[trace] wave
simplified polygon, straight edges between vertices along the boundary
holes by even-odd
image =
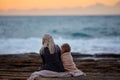
[[[65,30],[57,29],[50,31],[49,31],[52,35],[56,34],[55,35],[64,37],[77,38],[99,38],[99,37],[103,38],[107,37],[105,38],[116,37],[120,37],[120,28],[117,26],[113,27],[109,27],[103,26],[105,27],[85,27],[84,29],[84,27],[79,30],[79,27],[78,30],[70,29],[66,30],[65,28]]]
[[[54,39],[55,43],[59,45],[60,47],[63,43],[67,43],[66,42],[70,44],[73,52],[78,52],[91,54],[100,53],[120,53],[120,38],[113,38],[115,39],[108,38],[104,39],[106,38],[101,38],[85,39],[69,39],[58,37],[60,38],[56,38]],[[35,52],[39,53],[39,51],[42,45],[41,42],[42,42],[41,40],[43,39],[39,38],[34,38],[18,39],[14,39],[10,38],[12,39],[0,39],[0,54],[4,54],[2,53],[7,54],[20,53],[31,52]]]
[[[60,32],[56,30],[54,30],[50,33],[54,35],[55,34],[58,36],[63,36],[68,37],[66,36],[73,38],[93,38],[93,36],[89,34],[85,33],[75,32],[68,31],[70,32],[66,31],[68,32]]]
[[[91,38],[108,37],[106,38],[113,37],[120,37],[120,16],[108,16],[108,18],[107,18],[104,16],[97,16],[93,17],[83,16],[72,16],[62,17],[58,16],[50,17],[44,16],[43,18],[42,16],[38,17],[19,17],[21,18],[15,17],[11,17],[7,16],[9,17],[1,17],[0,20],[0,38],[21,38],[38,37],[38,38],[40,37],[44,34],[42,33],[51,33],[53,35],[65,37],[74,38]]]
[[[95,16],[96,17],[79,16],[73,17],[75,16],[69,17],[71,16],[65,17],[58,16],[54,17],[50,17],[44,16],[46,17],[19,17],[21,18],[15,17],[1,17],[0,20],[0,53],[11,53],[30,52],[39,52],[39,48],[41,47],[41,38],[44,34],[45,33],[49,33],[53,36],[55,37],[55,42],[60,45],[65,42],[71,43],[70,44],[72,48],[72,51],[78,51],[84,53],[91,53],[89,54],[96,53],[120,53],[120,16],[110,16],[107,18],[100,16],[99,17]]]
[[[92,36],[88,34],[83,33],[79,33],[75,32],[77,33],[71,33],[71,36],[76,37],[82,37],[85,38],[83,37],[91,38]]]
[[[83,28],[82,32],[87,33],[92,36],[97,37],[120,37],[120,30],[119,32],[120,28],[117,26],[111,27],[107,26],[107,28],[104,24],[104,27],[93,27],[89,28],[91,27]]]

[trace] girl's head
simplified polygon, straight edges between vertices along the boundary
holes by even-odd
[[[72,51],[71,50],[71,48],[69,44],[68,43],[64,43],[61,47],[62,50],[60,51],[63,53]]]
[[[51,35],[47,34],[45,34],[42,39],[42,42],[43,48],[46,47],[48,47],[50,51],[50,53],[54,53],[55,51],[55,44],[53,39]]]

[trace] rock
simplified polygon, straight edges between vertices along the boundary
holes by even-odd
[[[108,53],[110,54],[101,53],[103,54],[95,54],[94,56],[98,58],[100,57],[105,58],[105,57],[110,58],[119,58],[120,60],[120,54]]]
[[[93,57],[93,55],[89,54],[85,54],[77,52],[71,52],[71,53],[74,58],[79,57],[79,58],[84,57]]]
[[[25,80],[30,76],[32,72],[37,71],[39,70],[42,62],[39,54],[34,52],[32,53],[16,54],[4,54],[6,55],[1,54],[0,57],[0,80]],[[88,74],[87,79],[90,80],[120,80],[120,77],[118,77],[118,75],[120,76],[120,68],[119,70],[120,66],[120,62],[116,60],[120,58],[115,55],[111,55],[111,53],[108,57],[107,55],[104,56],[107,56],[108,59],[106,61],[104,59],[107,57],[102,56],[104,55],[99,55],[100,56],[96,55],[96,57],[97,58],[98,56],[98,58],[102,57],[105,58],[101,60],[96,60],[92,59],[95,57],[94,55],[83,54],[77,53],[72,53],[75,63],[78,68],[84,72]],[[80,79],[84,80],[86,78],[82,77],[76,78],[72,77],[68,79],[66,78],[62,78],[59,80],[72,80],[76,79],[74,80]],[[60,79],[56,78],[47,78],[50,80],[50,79],[55,80],[55,79],[58,80]],[[115,60],[109,60],[111,57],[114,56],[114,58]],[[40,78],[42,79],[38,79],[41,80],[46,80],[46,78]],[[82,60],[82,58],[88,58],[89,56],[89,59],[86,59]],[[106,74],[107,78],[103,78],[105,77],[104,74],[105,76]],[[99,75],[96,74],[99,73]],[[94,76],[93,74],[94,72]],[[103,73],[104,75],[102,75]],[[95,77],[96,75],[96,79]],[[108,75],[109,74],[111,75]]]

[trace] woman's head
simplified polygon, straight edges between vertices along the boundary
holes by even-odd
[[[42,43],[43,47],[48,47],[50,51],[51,54],[55,52],[55,44],[53,39],[51,35],[47,34],[45,34],[42,39]]]
[[[62,53],[69,52],[71,51],[71,48],[69,44],[68,43],[64,43],[61,47],[62,51]]]

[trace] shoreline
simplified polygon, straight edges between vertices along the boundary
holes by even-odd
[[[96,60],[103,60],[101,59],[105,60],[103,59],[108,60],[112,60],[113,59],[120,60],[120,54],[108,53],[106,55],[106,53],[92,54],[86,54],[78,52],[71,52],[72,55],[74,59],[85,60],[89,60],[89,59],[93,60],[91,59]],[[21,57],[28,56],[32,56],[32,55],[37,57],[38,55],[40,57],[39,53],[34,52],[31,52],[27,53],[21,53],[7,54],[0,54],[0,57],[5,56],[7,57],[12,56],[17,56]]]
[[[94,80],[101,80],[97,77],[103,78],[105,74],[108,78],[112,77],[112,79],[108,79],[109,80],[116,80],[116,78],[117,76],[120,80],[120,68],[119,70],[120,64],[120,54],[115,55],[117,54],[112,55],[114,54],[104,55],[106,54],[98,55],[91,55],[81,54],[77,52],[73,52],[72,55],[75,63],[78,69],[79,69],[86,73],[88,75],[85,77],[90,78],[88,77],[93,77],[97,76],[96,77]],[[30,76],[32,72],[37,71],[39,71],[41,66],[42,60],[41,62],[40,55],[38,53],[30,52],[32,53],[16,54],[6,54],[0,55],[0,80],[25,80]],[[106,80],[106,79],[102,79],[102,80]],[[87,59],[82,59],[85,58]],[[110,74],[113,73],[115,74]],[[87,79],[90,80],[92,79]],[[103,59],[100,59],[101,58]],[[99,60],[96,60],[97,59]]]
[[[101,56],[106,57],[106,56],[111,57],[109,56],[114,57],[120,57],[120,53],[96,53],[92,54],[86,53],[75,52],[71,52],[72,55],[75,56],[82,56],[82,57],[86,56],[84,57],[89,56],[99,56],[97,57]],[[0,57],[2,55],[17,55],[30,54],[40,54],[36,52],[24,52],[22,53],[10,53],[12,54],[6,53],[0,53]]]

